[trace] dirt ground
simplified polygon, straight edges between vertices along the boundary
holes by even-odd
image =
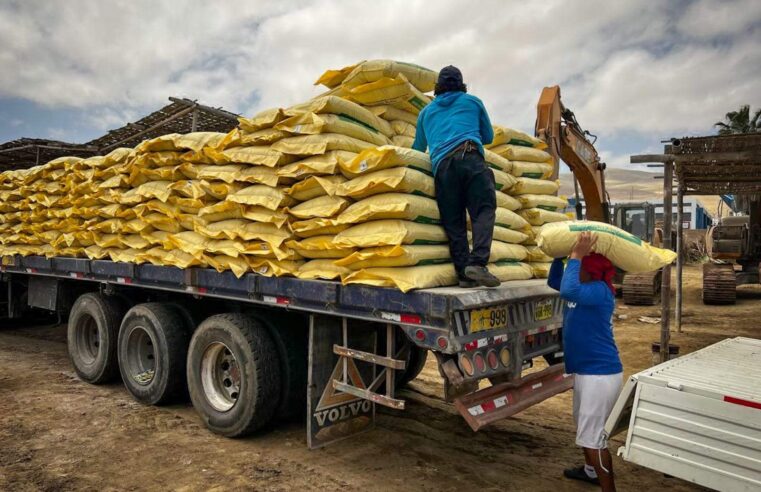
[[[7,327],[0,331],[0,490],[260,490],[264,491],[345,489],[350,490],[547,490],[594,490],[561,478],[563,468],[580,462],[580,453],[574,446],[570,391],[474,434],[451,406],[441,402],[442,387],[432,356],[421,376],[411,385],[415,392],[404,392],[408,408],[404,412],[382,411],[373,431],[317,451],[307,451],[304,423],[285,424],[244,440],[228,440],[207,432],[190,406],[146,407],[134,402],[121,385],[94,386],[78,381],[67,359],[64,326],[52,327]],[[743,286],[736,306],[705,307],[700,300],[698,268],[686,269],[684,331],[672,338],[684,354],[731,336],[761,337],[758,319],[761,314],[761,289]],[[659,326],[638,321],[639,316],[660,316],[659,307],[629,307],[620,305],[614,331],[627,374],[647,368],[651,363],[650,343],[659,339]],[[700,490],[693,485],[614,459],[620,490]],[[611,443],[613,451],[621,445],[620,437]]]

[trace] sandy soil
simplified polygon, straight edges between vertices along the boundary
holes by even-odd
[[[420,378],[411,384],[415,392],[405,392],[409,408],[403,412],[381,411],[375,430],[315,452],[306,450],[304,423],[287,424],[243,440],[222,439],[206,431],[190,406],[146,407],[133,401],[121,385],[91,386],[77,379],[67,359],[62,327],[8,327],[0,331],[0,490],[237,490],[322,490],[326,489],[403,490],[592,490],[587,486],[561,479],[562,468],[580,461],[580,454],[574,446],[570,393],[566,393],[474,434],[450,406],[440,401],[441,385],[432,357]],[[733,335],[759,337],[758,317],[761,313],[761,288],[743,287],[737,306],[707,307],[700,303],[698,268],[687,269],[686,306],[684,331],[672,337],[684,354]],[[659,308],[619,307],[618,314],[627,318],[616,322],[615,332],[627,374],[651,365],[650,343],[657,340],[659,327],[637,321],[638,316],[659,316]],[[614,459],[620,490],[700,490],[693,485]],[[611,444],[614,450],[622,443],[617,439]]]

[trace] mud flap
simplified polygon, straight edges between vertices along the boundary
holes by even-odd
[[[343,345],[343,329],[341,317],[312,315],[310,319],[309,340],[309,356],[307,402],[307,439],[309,449],[315,449],[370,429],[375,423],[375,404],[368,400],[334,389],[333,380],[343,379],[344,365],[338,355],[334,354],[334,345]],[[376,333],[373,329],[356,328],[345,330],[350,347],[375,354],[376,340]],[[352,359],[344,358],[346,362],[346,375],[353,387],[364,388],[374,379],[374,368],[364,364],[356,364]]]
[[[513,382],[501,383],[455,399],[455,406],[472,429],[476,431],[489,424],[513,415],[552,396],[571,389],[574,383],[573,375],[564,374],[564,364],[557,364],[538,372],[530,374],[520,380]]]

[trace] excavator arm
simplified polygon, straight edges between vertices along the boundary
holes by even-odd
[[[609,204],[605,188],[604,172],[605,164],[600,162],[599,156],[592,143],[585,136],[590,134],[584,131],[579,125],[573,113],[563,106],[560,97],[560,86],[553,86],[543,88],[537,107],[537,117],[534,135],[548,143],[548,151],[553,157],[555,165],[554,178],[558,173],[560,160],[564,161],[570,168],[582,192],[586,206],[586,219],[611,223]]]

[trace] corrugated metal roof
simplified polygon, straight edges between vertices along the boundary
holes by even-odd
[[[678,358],[637,374],[637,377],[643,376],[662,381],[669,385],[680,385],[702,391],[714,393],[718,396],[731,396],[761,403],[761,340],[742,337],[728,339],[695,352]]]

